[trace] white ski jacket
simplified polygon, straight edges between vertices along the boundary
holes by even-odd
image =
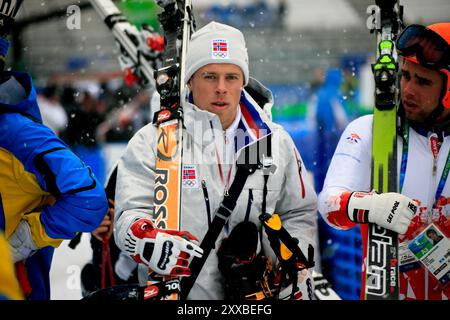
[[[306,175],[306,169],[290,136],[281,126],[271,122],[267,112],[270,108],[273,99],[270,91],[252,79],[251,83],[252,91],[265,98],[264,111],[245,90],[241,99],[241,118],[237,129],[248,134],[251,144],[258,139],[248,131],[252,129],[265,129],[272,134],[272,158],[277,170],[268,178],[267,212],[279,214],[286,229],[300,241],[300,247],[306,256],[309,243],[315,247],[317,198],[311,183]],[[224,150],[225,139],[219,118],[214,114],[204,111],[189,103],[183,105],[185,129],[183,139],[183,168],[191,171],[183,177],[181,230],[190,232],[201,241],[208,230],[208,225],[222,200],[226,185],[232,184],[236,169],[235,165],[223,163],[219,166],[220,159],[218,150]],[[152,124],[148,124],[138,132],[130,141],[125,152],[118,165],[115,205],[115,239],[119,247],[123,250],[123,240],[130,224],[138,218],[144,217],[151,219],[153,210],[156,137],[156,127]],[[236,207],[218,239],[187,299],[224,299],[223,279],[218,269],[217,251],[223,237],[227,235],[235,225],[247,219],[255,223],[263,234],[262,249],[266,255],[274,256],[258,218],[261,208],[264,182],[262,170],[257,170],[254,174],[250,175],[238,199]],[[147,269],[142,264],[140,272],[140,281],[143,286],[147,278]],[[229,183],[227,178],[230,167],[231,171]],[[238,146],[237,157],[242,148]]]
[[[443,188],[437,200],[435,198],[450,149],[450,136],[443,133],[443,141],[436,159],[436,170],[433,174],[434,157],[430,145],[429,133],[422,129],[415,130],[409,126],[409,134],[407,152],[403,152],[404,139],[397,133],[397,165],[399,181],[402,185],[401,193],[420,202],[420,206],[407,232],[399,238],[401,244],[399,251],[400,279],[400,299],[434,299],[441,300],[450,298],[450,285],[446,294],[431,274],[426,273],[422,265],[417,262],[410,262],[413,257],[407,249],[406,244],[425,227],[433,222],[437,224],[444,233],[450,234],[450,200],[450,181],[443,181]],[[342,191],[370,191],[371,174],[373,115],[368,115],[356,119],[347,126],[341,137],[329,167],[324,184],[323,190],[319,193],[318,204],[320,213],[328,224],[338,229],[348,229],[356,225],[348,219],[346,214],[331,213],[337,210],[334,200]],[[363,244],[367,235],[367,225],[361,225]],[[402,159],[404,164],[402,170]]]

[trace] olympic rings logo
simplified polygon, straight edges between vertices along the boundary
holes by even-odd
[[[189,187],[193,187],[197,184],[196,180],[192,180],[194,179],[190,180],[183,180],[183,185]]]
[[[227,57],[227,52],[214,52],[213,55],[214,57],[221,58],[223,59]]]

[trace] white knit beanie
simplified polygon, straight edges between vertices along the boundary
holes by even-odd
[[[208,64],[219,63],[227,63],[234,64],[240,67],[244,75],[245,85],[247,85],[249,77],[248,55],[244,37],[241,31],[233,27],[213,21],[192,34],[188,48],[186,62],[185,85],[195,72],[202,67]]]

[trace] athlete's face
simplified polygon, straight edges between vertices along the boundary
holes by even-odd
[[[407,119],[419,122],[423,122],[438,105],[440,95],[443,84],[443,80],[438,71],[428,69],[420,65],[405,59],[402,68],[401,87],[402,101]],[[450,111],[444,110],[445,115]]]
[[[237,65],[231,64],[209,64],[197,70],[191,78],[188,84],[193,96],[193,103],[201,109],[214,113],[219,116],[223,129],[227,129],[233,122],[236,116],[241,94],[244,84],[244,76],[242,71]]]
[[[435,241],[438,240],[437,234],[433,232],[431,232],[428,234],[429,238],[430,238]]]

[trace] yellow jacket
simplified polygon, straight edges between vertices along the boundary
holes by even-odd
[[[0,300],[5,299],[19,300],[23,298],[18,282],[17,282],[11,257],[9,252],[8,245],[2,233],[0,233]]]

